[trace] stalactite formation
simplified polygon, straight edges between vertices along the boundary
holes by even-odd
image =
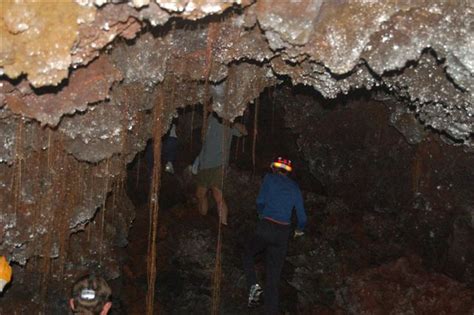
[[[153,165],[151,186],[150,199],[149,203],[150,207],[150,224],[148,254],[148,284],[146,304],[146,308],[147,314],[151,315],[154,314],[156,271],[157,244],[158,222],[158,217],[159,205],[158,203],[160,187],[161,167],[161,138],[162,122],[163,118],[161,114],[164,100],[163,92],[160,90],[158,94],[154,112],[154,127],[153,150]]]
[[[254,123],[253,128],[253,133],[252,152],[252,159],[253,171],[255,174],[256,160],[256,146],[258,131],[258,116],[259,104],[259,100],[257,99],[255,103]]]

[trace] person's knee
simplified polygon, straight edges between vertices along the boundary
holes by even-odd
[[[215,187],[213,187],[212,190],[213,195],[216,201],[220,201],[223,200],[223,195],[221,190]]]
[[[207,191],[207,189],[203,187],[198,187],[196,191],[196,197],[199,199],[204,199],[206,195]]]

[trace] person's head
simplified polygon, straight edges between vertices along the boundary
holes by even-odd
[[[110,300],[111,294],[111,289],[107,283],[103,278],[92,275],[88,275],[81,278],[73,285],[72,292],[72,297],[69,302],[73,313],[93,315],[104,315],[108,313],[112,305]]]
[[[293,169],[291,160],[285,158],[279,157],[278,157],[270,165],[274,173],[279,173],[283,175],[287,175],[288,173],[292,172]]]

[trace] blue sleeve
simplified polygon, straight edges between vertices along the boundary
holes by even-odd
[[[265,200],[268,188],[268,175],[265,175],[263,182],[258,195],[257,198],[257,210],[259,214],[262,214],[263,211],[265,206]]]
[[[307,217],[305,211],[302,194],[298,186],[296,186],[295,192],[296,196],[295,205],[298,222],[297,226],[299,230],[303,230],[305,226],[307,221]]]

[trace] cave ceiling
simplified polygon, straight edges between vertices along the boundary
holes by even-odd
[[[231,119],[241,113],[248,102],[254,98],[267,86],[276,84],[283,75],[289,77],[293,83],[312,86],[326,98],[333,98],[352,89],[384,86],[412,105],[413,112],[423,124],[444,133],[468,146],[472,145],[473,121],[474,28],[473,9],[469,1],[385,1],[270,1],[160,1],[140,0],[128,2],[78,0],[70,3],[52,4],[48,2],[4,2],[2,9],[0,66],[3,73],[1,102],[13,113],[39,121],[43,125],[56,126],[63,115],[86,110],[87,106],[109,98],[108,90],[114,82],[122,81],[126,83],[140,81],[150,90],[167,77],[179,84],[180,96],[174,99],[175,107],[200,102],[212,95],[205,83],[228,81],[219,88],[230,95],[227,109],[216,103],[218,113]],[[182,96],[182,89],[195,93]],[[212,19],[218,13],[222,18]],[[186,24],[183,20],[197,21]],[[94,61],[101,54],[106,56]]]
[[[43,125],[57,126],[63,115],[87,111],[88,105],[110,99],[109,91],[114,82],[141,82],[148,91],[166,78],[178,86],[179,93],[174,93],[172,108],[201,102],[218,92],[228,95],[226,104],[214,102],[215,109],[222,117],[233,118],[243,113],[246,104],[257,96],[266,86],[276,85],[283,76],[289,77],[294,84],[310,85],[328,99],[353,89],[385,86],[397,97],[405,100],[420,123],[446,134],[454,141],[470,147],[474,130],[473,115],[474,32],[473,7],[469,1],[385,1],[270,1],[161,1],[139,0],[130,2],[79,0],[55,5],[48,2],[4,2],[2,6],[0,66],[3,72],[1,106],[18,115],[36,120]],[[217,85],[213,90],[206,81]]]
[[[256,99],[265,88],[289,79],[295,85],[300,84],[312,87],[324,97],[330,99],[357,89],[381,90],[400,105],[392,109],[394,118],[409,114],[411,126],[399,126],[398,129],[430,129],[443,135],[451,143],[472,151],[474,128],[474,4],[470,1],[355,1],[303,0],[299,1],[247,0],[137,0],[131,1],[77,0],[72,2],[28,1],[2,1],[0,9],[0,125],[0,157],[1,199],[10,212],[17,211],[16,201],[20,196],[26,204],[31,193],[20,191],[15,173],[32,158],[39,163],[45,158],[41,152],[53,149],[68,153],[70,168],[81,168],[90,173],[89,182],[123,176],[123,169],[152,136],[153,122],[152,109],[159,107],[161,118],[169,122],[179,107],[208,102],[212,96],[214,109],[220,116],[231,119],[243,114],[248,103]],[[70,219],[69,228],[75,228],[94,215],[94,209],[102,204],[111,187],[106,183],[104,188],[94,188],[86,206],[71,202],[72,211],[76,214]],[[8,232],[0,231],[5,246],[17,248],[19,260],[25,260],[32,252],[21,251],[21,246],[44,230]],[[46,184],[36,189],[30,196],[45,194],[58,174],[49,176]],[[28,177],[21,180],[25,190],[28,186]],[[52,137],[48,134],[52,129],[61,135]],[[161,132],[167,132],[166,122]]]

